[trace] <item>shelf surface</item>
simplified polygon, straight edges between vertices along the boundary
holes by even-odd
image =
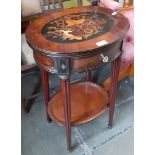
[[[102,87],[99,86],[94,83],[90,82],[81,82],[79,83],[78,83],[70,85],[71,105],[71,125],[78,125],[89,122],[90,121],[101,115],[106,109],[108,101],[108,94],[104,91]],[[49,115],[53,121],[55,121],[57,124],[64,125],[64,115],[63,100],[61,91],[59,90],[56,94],[49,102],[48,107],[48,111]]]

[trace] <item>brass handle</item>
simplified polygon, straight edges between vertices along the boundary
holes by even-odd
[[[103,56],[105,55],[101,54],[102,60],[104,62],[108,62],[109,59],[108,56]]]

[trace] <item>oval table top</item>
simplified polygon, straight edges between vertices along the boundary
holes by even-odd
[[[56,11],[52,12],[50,11],[44,14],[37,19],[30,23],[25,33],[27,41],[32,48],[37,51],[52,55],[53,54],[62,54],[60,53],[66,54],[77,53],[79,54],[83,52],[91,51],[98,48],[105,48],[119,41],[123,40],[124,37],[129,28],[129,20],[119,13],[112,10],[101,7],[91,6],[82,6],[78,7],[66,9],[60,9]]]

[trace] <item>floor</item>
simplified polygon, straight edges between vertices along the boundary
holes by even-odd
[[[22,140],[22,155],[133,155],[133,149],[134,141],[133,143],[134,134],[134,97],[133,99],[134,91],[133,87],[134,83],[132,78],[126,78],[119,83],[117,91],[116,102],[116,106],[115,110],[113,128],[111,129],[107,128],[108,116],[108,112],[106,112],[96,119],[84,125],[78,126],[72,128],[72,141],[74,148],[72,152],[67,151],[66,146],[66,139],[65,132],[64,128],[58,125],[53,122],[49,123],[46,122],[44,106],[43,105],[43,97],[42,95],[37,98],[29,113],[27,115],[23,110],[21,114],[22,122],[21,121]],[[22,78],[22,95],[27,95],[31,92],[33,87],[38,81],[38,74],[32,74],[32,75]],[[108,74],[109,65],[105,67],[94,71],[93,74],[93,80],[99,84],[101,84],[102,81]],[[59,81],[56,75],[52,74],[50,77],[50,81],[51,93],[55,92],[59,85]],[[83,79],[84,75],[82,74],[76,74],[71,77],[71,80],[74,81],[78,79]]]

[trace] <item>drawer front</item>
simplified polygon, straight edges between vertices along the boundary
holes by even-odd
[[[95,55],[84,58],[76,59],[72,60],[72,67],[71,72],[79,72],[85,70],[89,70],[93,69],[98,66],[101,66],[110,62],[120,55],[121,51],[120,50],[121,44],[119,44],[114,47],[102,52],[102,51]]]
[[[94,52],[89,54],[90,55],[78,57],[74,56],[70,57],[71,56],[65,57],[60,56],[56,57],[53,57],[53,58],[42,54],[38,52],[33,51],[34,58],[36,62],[39,66],[43,68],[47,71],[52,73],[65,74],[63,75],[69,74],[69,72],[73,73],[76,72],[80,72],[93,69],[99,66],[105,65],[106,64],[112,61],[117,57],[119,56],[121,52],[120,50],[121,44],[118,44],[112,47],[107,50],[102,51],[101,49],[95,53]],[[69,66],[68,71],[66,71],[62,72],[61,67],[61,62],[64,61],[69,65],[66,66]]]

